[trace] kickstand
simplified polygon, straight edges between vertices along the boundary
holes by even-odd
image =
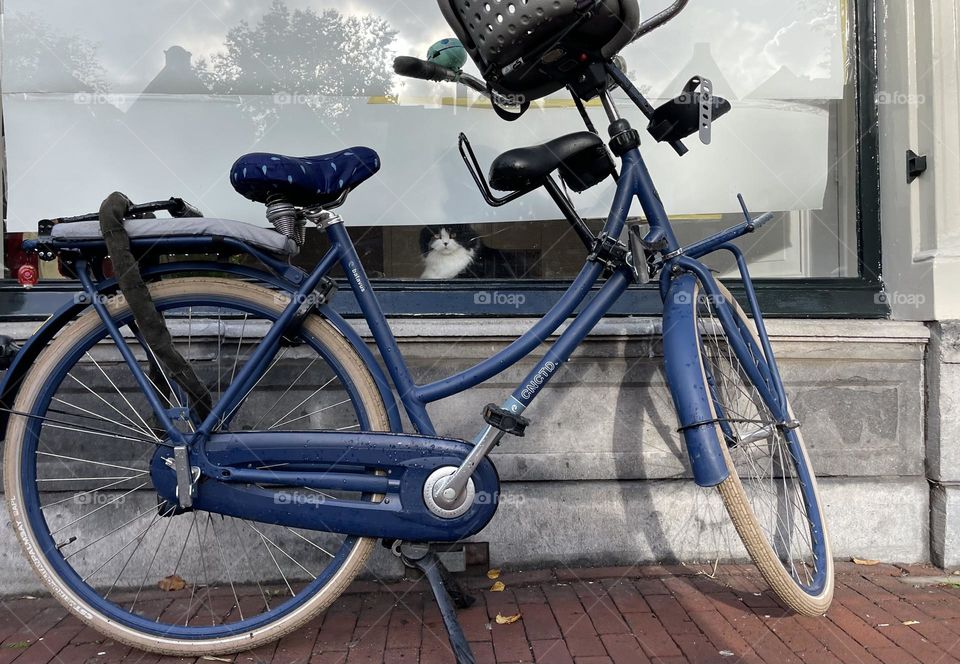
[[[465,593],[459,583],[454,579],[435,553],[428,548],[409,546],[399,554],[402,560],[407,566],[420,570],[428,580],[441,613],[451,646],[455,655],[457,664],[475,664],[475,659],[456,614],[456,607],[466,608],[473,604],[475,599]]]

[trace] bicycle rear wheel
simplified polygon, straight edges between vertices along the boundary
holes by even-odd
[[[166,438],[96,312],[88,311],[62,330],[25,377],[10,420],[5,453],[6,498],[14,528],[31,563],[52,594],[80,619],[112,638],[138,648],[168,654],[195,656],[242,651],[282,637],[328,607],[363,567],[376,540],[302,530],[198,511],[181,512],[157,498],[149,474],[151,458]],[[326,320],[309,315],[302,327],[285,338],[281,350],[221,430],[390,430],[385,407],[370,372],[348,342]],[[288,301],[288,296],[251,284],[227,279],[171,279],[151,286],[153,297],[182,351],[217,401]],[[109,299],[108,307],[159,396],[171,409],[179,407],[182,391],[163,374],[135,338],[130,310],[122,295]],[[263,491],[283,490],[284,501],[297,494],[300,510],[335,493],[260,486]],[[378,496],[337,494],[338,498],[377,500]]]
[[[785,604],[798,613],[811,616],[822,615],[831,604],[834,585],[833,562],[816,480],[799,428],[777,427],[778,420],[767,406],[730,345],[717,313],[715,300],[701,291],[698,283],[695,300],[700,361],[706,385],[712,397],[712,408],[729,475],[718,487],[719,494],[747,551],[766,581]],[[757,364],[765,364],[755,326],[727,290],[718,283],[721,293],[734,314],[741,335],[750,341],[747,345]]]

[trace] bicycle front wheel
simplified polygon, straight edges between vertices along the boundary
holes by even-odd
[[[82,620],[113,639],[138,648],[167,654],[195,656],[243,651],[282,637],[327,608],[363,567],[376,540],[297,529],[199,511],[181,511],[159,499],[151,484],[150,463],[165,436],[99,316],[92,309],[66,326],[40,356],[25,378],[10,420],[4,456],[6,497],[13,527],[31,564],[54,597]],[[328,322],[311,315],[284,339],[282,347],[242,402],[217,430],[390,430],[385,407],[370,372],[348,342]],[[288,296],[252,284],[228,279],[171,279],[151,286],[152,295],[179,347],[217,402],[289,301]],[[111,297],[106,305],[160,399],[172,410],[182,406],[182,393],[138,341],[129,306],[122,296]],[[378,496],[292,489],[303,509],[324,498],[379,500]],[[261,486],[262,491],[283,491],[285,487]]]
[[[695,297],[700,360],[729,475],[718,487],[720,496],[747,551],[766,581],[786,605],[800,614],[812,616],[825,614],[832,600],[834,584],[832,556],[816,480],[799,428],[778,427],[778,418],[773,415],[730,345],[716,310],[717,302],[698,288]],[[726,288],[717,284],[734,315],[739,331],[751,354],[762,355],[761,346],[755,326]],[[762,356],[751,359],[761,366],[767,362]]]

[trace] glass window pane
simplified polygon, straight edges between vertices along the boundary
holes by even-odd
[[[560,94],[535,102],[526,117],[512,124],[499,120],[484,99],[458,85],[402,80],[392,74],[391,61],[397,54],[425,55],[429,45],[452,33],[432,2],[410,7],[387,0],[282,0],[246,3],[175,0],[147,5],[114,0],[99,3],[4,1],[3,100],[9,180],[7,233],[34,232],[39,218],[95,211],[104,195],[119,188],[138,201],[180,195],[212,215],[266,225],[262,206],[237,196],[226,177],[231,163],[243,152],[261,151],[310,156],[361,144],[377,148],[384,164],[380,174],[353,193],[343,212],[372,276],[390,279],[561,279],[577,273],[586,253],[547,196],[539,191],[499,209],[486,207],[464,168],[455,144],[460,131],[468,133],[484,166],[506,149],[539,143],[583,128],[570,98]],[[629,75],[656,106],[679,94],[694,73],[712,78],[716,94],[730,98],[734,111],[717,122],[709,148],[690,137],[691,153],[681,159],[643,133],[643,151],[682,241],[692,241],[740,221],[736,193],[742,192],[755,215],[776,211],[778,222],[743,240],[756,276],[795,278],[857,275],[854,88],[848,61],[852,37],[845,0],[800,0],[786,5],[759,0],[698,0],[674,23],[628,47],[623,53]],[[609,207],[614,185],[608,180],[580,195],[571,195],[582,215],[598,229]],[[323,238],[313,232],[298,261],[309,267],[322,250]],[[646,123],[621,95],[622,112],[641,129]],[[602,110],[593,101],[588,109],[605,135]],[[662,0],[641,0],[646,16],[662,7]],[[443,254],[441,242],[453,240],[462,249]],[[729,259],[719,256],[714,267],[728,272]],[[40,266],[44,277],[55,277],[55,268]]]

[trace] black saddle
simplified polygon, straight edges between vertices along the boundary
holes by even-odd
[[[559,170],[562,180],[572,189],[581,192],[601,182],[613,173],[613,162],[601,138],[591,132],[577,132],[550,141],[544,144],[507,151],[494,160],[490,172],[490,186],[500,191],[518,191],[537,187],[553,172]]]

